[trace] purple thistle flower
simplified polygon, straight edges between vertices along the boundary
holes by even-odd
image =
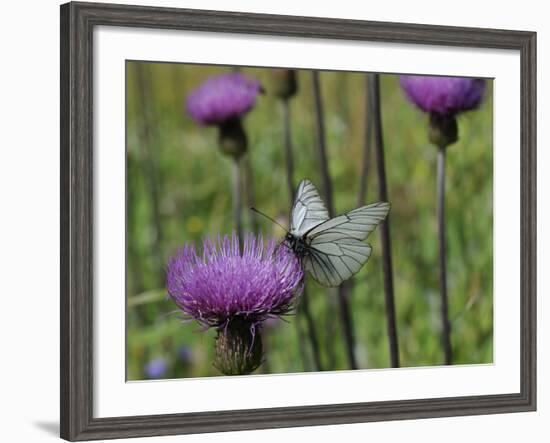
[[[145,367],[145,373],[148,378],[153,379],[160,378],[167,372],[168,365],[165,359],[161,358],[156,358],[147,363]]]
[[[485,89],[485,81],[481,79],[454,77],[424,76],[404,75],[400,77],[400,82],[409,100],[424,112],[446,116],[453,116],[459,113],[477,108],[483,100]]]
[[[261,365],[264,356],[260,331],[262,322],[272,317],[288,314],[296,305],[298,296],[303,288],[303,270],[299,259],[287,248],[277,246],[275,241],[271,240],[265,245],[261,236],[257,237],[251,234],[246,236],[241,250],[237,234],[230,237],[218,238],[217,242],[204,239],[202,255],[198,254],[193,245],[187,245],[169,260],[167,268],[167,289],[171,298],[186,316],[194,319],[206,327],[215,327],[217,331],[214,364],[224,375],[241,375],[251,373]]]
[[[194,245],[187,245],[169,260],[167,271],[167,287],[169,295],[185,315],[194,319],[206,327],[221,327],[234,318],[238,318],[252,325],[256,325],[270,317],[284,315],[291,311],[296,303],[296,297],[302,290],[303,272],[300,262],[292,252],[283,247],[277,247],[275,241],[271,240],[265,245],[261,236],[247,235],[244,240],[243,251],[240,251],[238,238],[234,233],[231,238],[227,236],[214,242],[204,239],[202,256],[198,254]]]
[[[187,109],[192,118],[201,124],[206,125],[214,124],[219,125],[233,119],[238,119],[251,110],[255,104],[257,96],[260,90],[260,85],[257,80],[246,77],[241,73],[235,72],[220,75],[209,78],[196,89],[189,94],[187,98]]]

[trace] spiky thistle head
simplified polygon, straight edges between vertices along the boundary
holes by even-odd
[[[225,374],[235,374],[250,373],[260,365],[262,355],[260,330],[262,322],[271,317],[281,316],[290,313],[295,307],[303,286],[303,271],[299,259],[287,248],[278,246],[273,239],[265,244],[261,236],[247,235],[240,249],[238,237],[234,234],[230,237],[218,237],[216,243],[205,238],[201,254],[193,245],[187,245],[169,260],[167,270],[167,288],[169,295],[185,316],[194,319],[205,327],[217,329],[215,365]]]

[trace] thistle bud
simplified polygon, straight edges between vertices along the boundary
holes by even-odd
[[[297,76],[295,70],[287,69],[271,69],[271,89],[273,94],[278,97],[282,99],[287,99],[291,97],[296,94],[297,90]]]
[[[238,159],[247,151],[247,137],[240,118],[232,119],[222,123],[218,126],[219,130],[218,137],[218,142],[220,150],[226,155],[228,155]]]
[[[430,113],[430,121],[428,133],[428,137],[431,143],[432,143],[439,148],[442,149],[454,143],[458,140],[458,129],[456,119],[454,115],[442,115],[434,113]]]
[[[225,375],[245,375],[249,374],[255,370],[261,365],[263,357],[263,349],[261,336],[255,325],[249,323],[241,319],[235,318],[223,326],[218,329],[215,346],[214,366]]]

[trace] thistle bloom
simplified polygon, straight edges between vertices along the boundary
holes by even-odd
[[[167,372],[168,365],[165,359],[161,358],[157,358],[150,361],[145,367],[145,373],[148,378],[153,379],[160,378]]]
[[[187,245],[169,260],[167,271],[167,287],[169,295],[185,316],[192,318],[207,328],[213,327],[217,329],[215,366],[223,373],[229,375],[250,373],[261,364],[262,354],[261,337],[258,333],[262,322],[271,317],[287,314],[295,307],[303,282],[303,272],[300,262],[291,251],[283,247],[277,247],[275,241],[271,240],[265,245],[261,237],[246,235],[241,252],[238,237],[234,234],[230,237],[218,238],[217,243],[204,239],[202,255],[198,253],[193,245]]]
[[[483,79],[452,77],[426,76],[400,76],[400,83],[409,100],[421,110],[430,114],[429,140],[441,149],[457,141],[458,137],[458,129],[455,116],[466,111],[476,109],[483,101],[485,89],[485,83]]]
[[[423,111],[443,115],[455,115],[459,113],[477,108],[483,100],[485,88],[485,81],[481,79],[454,77],[422,76],[412,76],[408,75],[400,77],[400,82],[409,100]]]
[[[260,85],[257,80],[246,77],[241,73],[236,72],[212,77],[207,80],[200,86],[188,95],[187,102],[187,110],[194,120],[203,125],[218,125],[230,120],[240,118],[253,108],[255,104],[257,96],[260,91]]]

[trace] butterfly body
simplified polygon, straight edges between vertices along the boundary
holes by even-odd
[[[290,233],[286,233],[285,240],[290,249],[300,258],[304,258],[309,252],[309,247],[307,243],[306,239],[294,235]]]
[[[327,286],[337,286],[360,270],[363,265],[369,258],[372,250],[371,246],[363,242],[366,238],[387,215],[390,207],[388,203],[382,202],[358,208],[331,219],[317,190],[309,180],[304,179],[299,184],[290,217],[290,229],[285,238],[285,243],[302,261],[304,268],[321,284]]]

